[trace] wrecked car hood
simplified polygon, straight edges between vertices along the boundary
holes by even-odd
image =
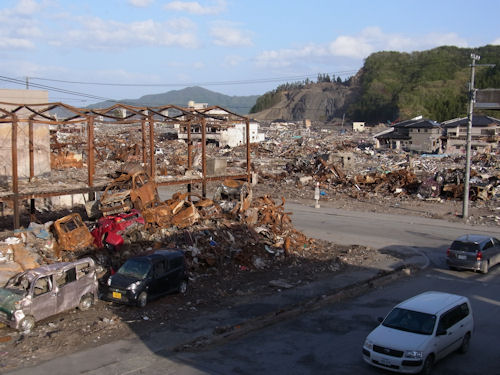
[[[130,197],[130,190],[123,190],[125,191],[111,192],[110,192],[102,197],[101,198],[101,204],[105,204],[125,200],[129,195]]]
[[[15,309],[15,303],[21,300],[21,299],[25,297],[21,294],[16,293],[11,290],[3,288],[0,288],[0,311],[3,311],[7,313],[12,313]]]

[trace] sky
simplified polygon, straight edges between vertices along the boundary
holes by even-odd
[[[49,100],[82,107],[106,99],[135,99],[147,94],[155,94],[197,85],[228,95],[261,95],[283,83],[301,81],[307,78],[315,80],[319,73],[345,79],[355,74],[362,66],[365,58],[377,51],[414,52],[445,45],[473,48],[491,44],[500,46],[500,29],[498,25],[500,0],[482,0],[474,4],[469,1],[455,0],[199,0],[0,0],[0,88],[25,89],[27,80],[29,89],[50,86]]]

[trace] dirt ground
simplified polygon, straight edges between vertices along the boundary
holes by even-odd
[[[394,255],[380,254],[377,250],[356,246],[346,247],[315,240],[315,256],[285,256],[276,261],[267,263],[263,269],[257,269],[242,267],[230,262],[221,267],[215,267],[198,270],[191,274],[188,292],[184,295],[171,295],[151,302],[143,309],[127,306],[117,305],[99,300],[94,307],[86,311],[75,310],[55,316],[39,323],[31,333],[20,333],[6,327],[0,328],[0,372],[33,365],[52,358],[126,337],[130,334],[143,335],[197,315],[224,308],[231,303],[231,297],[240,296],[256,297],[278,292],[279,287],[269,282],[279,280],[278,285],[294,286],[327,277],[333,273],[346,272],[353,266],[361,266],[377,257]],[[461,222],[462,203],[458,201],[444,200],[427,201],[405,196],[368,196],[356,198],[324,191],[320,204],[343,209],[421,216]],[[309,187],[302,189],[267,181],[255,187],[254,197],[267,194],[276,199],[283,197],[288,200],[313,205],[314,190]],[[498,225],[498,209],[481,202],[471,202],[469,222],[475,224]],[[51,213],[60,218],[62,213]]]
[[[0,329],[0,371],[7,371],[20,367],[31,366],[51,358],[120,339],[132,334],[141,336],[198,315],[226,308],[231,304],[231,298],[245,296],[252,298],[279,292],[280,287],[292,287],[326,277],[333,273],[346,272],[351,266],[360,265],[368,258],[376,256],[371,249],[360,247],[346,247],[320,242],[319,246],[323,249],[321,259],[293,258],[285,258],[281,261],[273,263],[264,269],[257,270],[245,269],[232,265],[221,269],[209,269],[202,273],[191,275],[188,291],[185,295],[174,294],[152,301],[143,309],[131,306],[118,305],[100,300],[90,310],[84,311],[75,310],[57,315],[38,323],[31,333],[21,333],[6,327]]]

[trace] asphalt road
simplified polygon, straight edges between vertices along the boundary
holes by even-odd
[[[454,272],[437,269],[425,272],[416,277],[405,279],[346,302],[332,305],[319,311],[303,315],[296,319],[283,322],[247,337],[204,352],[176,354],[171,360],[190,366],[190,370],[203,372],[209,374],[390,374],[390,372],[376,369],[364,363],[361,358],[361,346],[367,334],[378,324],[376,319],[387,314],[391,307],[400,301],[427,290],[437,290],[465,295],[470,298],[475,320],[475,330],[471,343],[470,351],[464,355],[455,353],[437,363],[434,373],[446,375],[500,374],[500,361],[498,346],[498,333],[500,333],[500,297],[500,267],[496,267],[487,275],[475,274],[471,272]]]
[[[295,227],[311,237],[325,240],[340,244],[348,245],[357,244],[379,249],[384,248],[390,249],[395,248],[413,250],[424,253],[430,260],[433,265],[444,266],[444,253],[453,240],[461,235],[468,233],[487,234],[495,235],[500,239],[500,227],[480,226],[473,226],[460,223],[454,223],[446,221],[407,215],[394,215],[369,212],[361,212],[330,208],[321,206],[318,210],[313,205],[309,206],[287,203],[285,207],[287,212],[292,212],[291,218]]]

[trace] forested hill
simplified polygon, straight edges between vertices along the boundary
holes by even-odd
[[[343,98],[342,107],[336,112],[345,112],[348,119],[362,121],[390,121],[407,119],[420,115],[439,121],[466,115],[468,97],[467,93],[470,76],[471,52],[480,55],[481,59],[477,64],[496,64],[496,67],[476,67],[475,88],[500,88],[500,46],[489,45],[473,49],[445,46],[426,51],[409,53],[389,52],[380,52],[370,55],[365,61],[364,65],[354,79],[344,83],[349,89],[348,95]],[[297,95],[297,90],[305,90],[299,87],[286,90],[275,90],[260,97],[252,111],[267,109],[262,113],[274,113],[269,109],[279,107],[283,118],[290,117],[284,109],[288,107],[291,113],[295,104],[291,102],[287,107],[286,100]],[[322,102],[317,97],[315,102]],[[330,85],[340,85],[336,82]],[[322,81],[320,85],[326,85]]]

